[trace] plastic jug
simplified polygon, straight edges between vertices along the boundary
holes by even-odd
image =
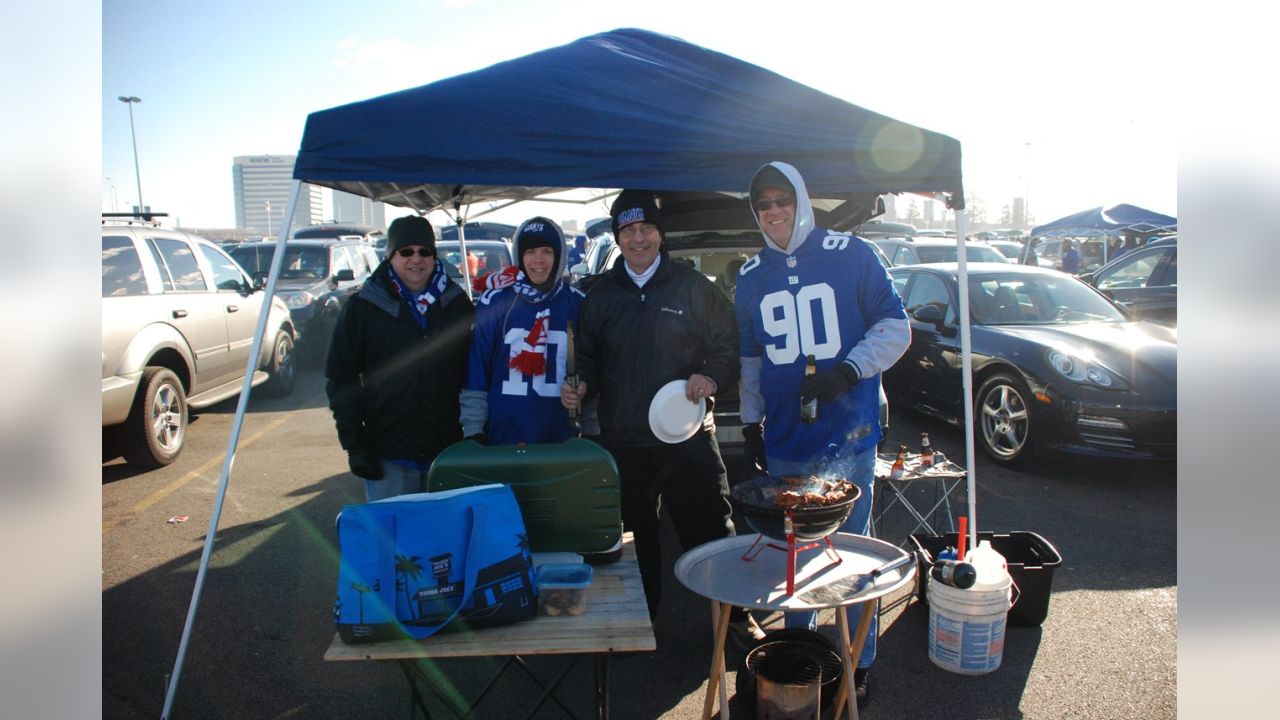
[[[1011,580],[1007,570],[1007,561],[1000,553],[993,548],[989,540],[981,540],[977,547],[970,550],[966,555],[965,561],[973,566],[976,572],[976,579],[972,589],[977,590],[993,590],[1005,588],[1010,584]]]

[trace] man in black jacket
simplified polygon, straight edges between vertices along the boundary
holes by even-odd
[[[578,386],[561,385],[561,402],[572,411],[597,396],[601,440],[615,458],[621,474],[623,523],[634,535],[637,557],[651,617],[656,616],[661,593],[662,560],[659,533],[659,507],[665,505],[683,547],[687,549],[708,541],[734,535],[727,476],[714,435],[713,397],[718,389],[730,387],[738,377],[737,334],[732,307],[723,293],[694,268],[671,260],[662,249],[661,216],[651,192],[627,190],[619,194],[611,209],[613,232],[623,257],[592,287],[580,308],[577,342]],[[686,380],[685,397],[690,403],[708,402],[700,426],[688,438],[657,437],[649,424],[649,407],[658,390],[673,380]],[[742,610],[735,610],[732,620],[738,633],[761,638],[764,634]]]
[[[364,479],[367,501],[425,490],[425,474],[437,453],[462,437],[459,422],[459,392],[465,378],[475,306],[460,287],[448,278],[436,256],[434,231],[425,217],[409,216],[396,219],[389,225],[386,259],[344,307],[338,319],[327,360],[327,392],[341,445],[347,451],[351,473]]]

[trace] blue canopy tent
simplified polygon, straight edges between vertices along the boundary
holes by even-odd
[[[1030,233],[1032,237],[1085,237],[1118,236],[1127,231],[1138,234],[1148,234],[1176,230],[1177,226],[1176,218],[1127,204],[1120,204],[1104,210],[1102,206],[1079,212],[1033,228]]]
[[[424,211],[464,203],[526,199],[572,188],[612,188],[741,193],[754,171],[771,159],[788,161],[801,171],[814,198],[849,200],[851,195],[896,192],[949,193],[957,206],[963,196],[958,141],[866,110],[754,65],[672,37],[630,28],[596,35],[423,86],[313,113],[308,117],[293,178]]]
[[[694,223],[751,217],[742,199],[750,176],[765,163],[778,159],[795,165],[805,178],[819,224],[836,229],[852,228],[878,212],[879,194],[909,192],[939,197],[955,210],[963,207],[960,143],[955,139],[872,112],[741,60],[675,38],[637,29],[621,28],[414,88],[310,114],[294,168],[294,187],[280,239],[287,236],[302,181],[414,209],[422,215],[435,209],[453,210],[463,227],[462,207],[479,202],[505,204],[533,199],[562,201],[565,191],[589,189],[588,203],[623,188],[647,188],[659,195],[668,232],[697,228]],[[195,588],[166,701],[165,716],[178,681],[250,389],[248,379],[242,389]],[[960,301],[968,428],[972,426],[967,293]],[[283,252],[275,253],[263,302],[272,296]],[[975,476],[970,461],[969,494],[972,518]],[[260,344],[267,312],[263,311],[256,342]],[[962,212],[957,214],[960,238],[964,237]],[[962,252],[961,288],[967,288]],[[966,452],[974,456],[970,433]]]
[[[1148,237],[1157,233],[1177,231],[1176,218],[1128,204],[1119,204],[1106,210],[1101,206],[1082,211],[1033,228],[1030,232],[1030,239],[1024,248],[1021,261],[1026,264],[1041,238],[1069,238]],[[1097,250],[1104,265],[1112,256],[1112,249],[1108,243],[1100,240],[1095,242],[1102,247]]]

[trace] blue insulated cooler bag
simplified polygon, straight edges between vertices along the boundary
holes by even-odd
[[[370,503],[345,506],[337,518],[340,564],[334,614],[338,634],[347,643],[364,643],[403,637],[422,639],[441,631],[481,628],[532,619],[538,611],[530,551],[523,519],[511,488],[496,483],[442,492],[409,494]]]

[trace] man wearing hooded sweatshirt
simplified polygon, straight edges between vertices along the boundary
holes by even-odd
[[[662,215],[653,195],[649,191],[623,190],[611,205],[612,229],[622,256],[591,288],[581,307],[577,353],[580,381],[576,387],[561,385],[561,399],[572,410],[597,397],[601,442],[613,455],[621,475],[623,523],[634,535],[637,558],[651,618],[656,616],[661,594],[662,562],[658,508],[665,508],[684,549],[734,534],[726,470],[714,435],[713,394],[737,381],[737,335],[731,305],[723,293],[693,267],[672,261],[663,247]],[[649,410],[652,399],[665,384],[686,379],[684,398],[693,404],[708,400],[700,426],[686,439],[658,438],[650,427]],[[763,633],[745,611],[735,608],[729,619],[737,640],[762,639]]]
[[[748,444],[762,445],[769,472],[780,475],[832,474],[845,477],[861,489],[861,495],[840,531],[869,535],[876,451],[882,432],[879,421],[879,375],[902,355],[910,341],[910,328],[902,302],[887,273],[863,242],[850,234],[818,229],[803,179],[792,165],[775,161],[759,169],[750,183],[749,200],[765,239],[765,248],[740,269],[734,307],[740,339],[741,368],[740,401],[743,432]],[[858,705],[866,703],[868,670],[874,658],[877,627],[874,615],[855,677]],[[817,613],[791,613],[785,624],[816,629]],[[801,404],[817,398],[817,421],[801,422]],[[806,356],[815,356],[818,374],[805,377]],[[849,626],[856,628],[861,612],[850,609]]]
[[[326,389],[341,445],[348,454],[350,472],[364,480],[367,501],[423,491],[425,475],[437,453],[461,437],[458,422],[458,396],[465,374],[474,308],[466,294],[446,274],[436,256],[434,231],[426,218],[411,216],[395,219],[389,227],[386,259],[368,278],[358,293],[347,302],[337,320],[326,364]]]
[[[566,375],[567,324],[577,322],[578,307],[585,294],[563,282],[567,256],[563,232],[555,222],[543,217],[533,217],[518,227],[514,240],[518,274],[503,273],[514,281],[508,284],[500,275],[478,299],[468,374],[460,396],[462,435],[496,445],[559,443],[577,434],[560,399],[560,386]]]

